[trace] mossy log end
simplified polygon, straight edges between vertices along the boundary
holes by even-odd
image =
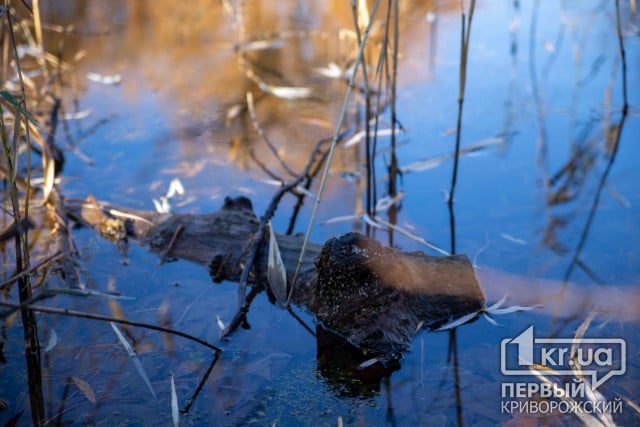
[[[481,309],[485,303],[485,296],[476,279],[474,271],[466,256],[432,257],[420,252],[403,252],[383,245],[358,233],[348,233],[328,240],[324,245],[309,244],[296,283],[291,284],[303,240],[302,236],[277,235],[278,244],[293,292],[292,302],[309,310],[325,328],[345,339],[368,357],[375,357],[383,363],[399,359],[408,346],[414,334],[422,328],[435,328],[452,319]],[[226,280],[238,281],[259,224],[250,200],[245,197],[227,198],[219,211],[209,214],[162,214],[110,206],[94,201],[67,201],[68,214],[75,220],[90,226],[107,237],[127,235],[162,256],[191,260],[209,266],[214,281]],[[267,249],[260,251],[251,281],[267,286]],[[119,226],[123,232],[112,232]]]

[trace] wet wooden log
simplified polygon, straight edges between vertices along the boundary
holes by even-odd
[[[309,244],[296,284],[291,282],[303,240],[302,236],[277,235],[277,240],[290,283],[293,287],[292,302],[307,309],[314,314],[322,326],[349,342],[365,354],[384,363],[399,359],[410,343],[412,336],[422,328],[435,328],[452,319],[481,309],[485,303],[485,296],[476,279],[474,271],[466,256],[432,257],[420,252],[403,252],[387,247],[358,233],[349,233],[329,239],[324,245]],[[91,200],[87,201],[66,201],[68,214],[75,220],[92,227],[107,237],[127,235],[164,257],[180,258],[208,265],[214,280],[238,281],[259,223],[248,198],[227,198],[219,211],[209,214],[165,214],[114,207]],[[252,277],[252,283],[267,285],[267,250],[262,250],[257,260]]]

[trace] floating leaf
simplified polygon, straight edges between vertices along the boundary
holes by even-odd
[[[517,238],[513,236],[506,233],[500,233],[500,236],[506,240],[510,241],[514,243],[522,245],[526,245],[527,243],[525,240]]]
[[[171,209],[171,207],[167,198],[163,196],[159,198],[161,200],[153,199],[152,200],[155,208],[158,213],[170,213]]]
[[[405,194],[404,192],[400,192],[393,197],[387,196],[378,200],[376,204],[376,209],[375,207],[376,212],[382,212],[388,210],[392,206],[396,205],[404,198]]]
[[[95,393],[89,384],[83,380],[75,376],[72,376],[72,379],[75,384],[90,402],[94,404],[96,403]]]
[[[508,298],[508,296],[506,293],[502,298],[490,306],[485,309],[489,312],[496,309],[504,305]]]
[[[414,172],[427,170],[435,168],[446,160],[452,157],[451,155],[443,155],[436,157],[427,159],[415,162],[400,168],[401,172],[405,173],[410,172]]]
[[[89,72],[86,74],[86,78],[91,81],[99,83],[106,85],[116,85],[122,82],[122,77],[120,74],[108,75],[103,75],[95,73]]]
[[[296,99],[307,98],[312,94],[311,89],[304,87],[295,87],[273,86],[269,86],[268,92],[277,97],[285,99]]]
[[[473,319],[477,316],[479,312],[474,312],[463,316],[440,327],[441,328],[435,329],[438,331],[444,331],[453,329],[466,323]]]
[[[179,411],[177,395],[175,387],[174,376],[172,372],[170,372],[171,394],[171,407],[173,426],[178,427],[179,425]]]
[[[282,305],[286,305],[287,297],[287,281],[286,270],[283,262],[281,256],[271,222],[268,223],[270,237],[269,242],[268,265],[267,276],[269,285],[278,302]]]
[[[140,360],[134,350],[130,344],[126,339],[118,327],[114,322],[109,322],[112,328],[116,334],[122,345],[131,359],[139,374],[149,389],[154,399],[156,399],[156,395],[154,391],[147,375],[144,369]]]
[[[486,312],[493,315],[500,315],[507,314],[520,311],[529,311],[542,306],[543,305],[538,304],[537,305],[531,306],[513,306],[505,308],[499,309],[490,309],[492,310],[487,309],[483,310]]]
[[[501,327],[503,325],[501,325],[487,314],[486,312],[483,312],[483,317],[490,323],[495,326]]]
[[[170,183],[168,191],[166,195],[166,199],[171,198],[177,196],[175,195],[182,196],[185,194],[185,190],[179,178],[174,178]]]
[[[224,331],[225,327],[225,325],[221,319],[219,315],[216,315],[217,325],[218,325],[220,329]]]
[[[378,359],[376,358],[372,358],[363,362],[358,365],[358,369],[364,369],[373,365],[378,362]]]
[[[43,351],[46,353],[50,351],[54,348],[58,341],[58,337],[56,331],[52,328],[50,335],[47,345],[44,349]]]
[[[284,45],[284,40],[258,40],[250,42],[241,45],[241,49],[244,51],[252,51],[278,48]]]
[[[361,219],[361,215],[349,215],[334,217],[327,220],[320,222],[323,224],[332,224],[336,223],[353,221]]]
[[[315,68],[314,71],[319,74],[326,77],[335,79],[340,78],[344,78],[345,74],[341,67],[332,61],[327,67],[319,68]]]
[[[364,140],[366,136],[366,130],[361,130],[355,134],[345,142],[343,143],[343,147],[346,148],[358,144]],[[389,128],[384,129],[378,129],[376,132],[374,128],[370,130],[371,137],[375,133],[377,137],[389,136],[394,133],[393,129]],[[402,132],[402,129],[396,127],[395,132],[397,134]]]

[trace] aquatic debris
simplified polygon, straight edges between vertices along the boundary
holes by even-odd
[[[94,404],[96,403],[96,399],[94,391],[88,383],[80,378],[72,375],[72,379],[75,384],[82,393],[90,402]]]
[[[87,79],[94,82],[106,85],[116,85],[120,84],[122,80],[122,76],[120,74],[106,75],[99,74],[97,73],[89,72],[85,75]]]
[[[358,365],[358,369],[365,369],[379,362],[378,358],[376,358],[374,357],[363,362]]]
[[[513,306],[501,308],[506,302],[508,299],[508,295],[504,295],[500,300],[490,306],[469,314],[463,316],[445,324],[436,330],[439,331],[443,331],[450,330],[467,323],[474,319],[479,315],[482,314],[485,319],[495,326],[502,326],[492,318],[491,315],[501,315],[508,314],[520,311],[529,311],[540,307],[542,306],[538,304],[531,306]]]
[[[185,194],[185,190],[179,178],[175,178],[170,182],[168,190],[165,196],[161,196],[159,200],[154,198],[152,200],[155,208],[158,213],[171,213],[171,205],[168,200],[174,198],[177,196],[182,196]]]
[[[504,239],[520,245],[526,245],[527,243],[525,240],[518,238],[506,233],[500,233],[500,236]]]
[[[446,160],[454,158],[455,154],[453,153],[446,154],[411,163],[400,168],[400,171],[404,173],[409,172],[415,172],[427,170],[435,168]],[[502,144],[507,140],[502,136],[498,136],[485,139],[460,149],[459,156],[467,155],[467,156],[493,146]]]
[[[348,77],[345,71],[339,66],[334,62],[330,62],[326,67],[322,67],[314,68],[314,71],[322,76],[334,79],[344,78],[346,79]]]
[[[216,315],[216,318],[217,324],[221,330],[222,331],[224,331],[225,327],[225,325],[223,321],[221,319],[219,315]]]
[[[268,262],[267,279],[272,292],[280,305],[287,306],[287,282],[286,269],[282,260],[275,233],[272,226],[271,221],[268,222],[269,234],[269,243]]]
[[[52,350],[58,342],[58,337],[56,331],[52,328],[50,334],[49,339],[47,345],[43,350],[44,354]]]
[[[247,77],[253,81],[264,93],[270,94],[280,98],[293,100],[296,99],[308,98],[312,93],[311,89],[306,87],[284,86],[277,86],[268,84],[258,77],[251,69],[245,71],[247,76]]]
[[[366,136],[366,130],[361,130],[353,135],[350,139],[346,141],[343,145],[344,148],[350,147],[354,145],[358,144],[364,140]],[[388,129],[379,129],[375,132],[377,137],[388,136],[392,135],[394,132],[394,130],[390,128]],[[403,131],[401,128],[395,128],[395,134],[397,135]],[[372,128],[370,131],[370,135],[373,135],[374,131]]]
[[[132,360],[136,369],[150,391],[155,401],[156,395],[154,390],[138,356],[130,344],[124,336],[117,325],[113,322],[109,322],[116,335],[129,356]]]
[[[436,331],[444,331],[454,329],[464,324],[469,322],[477,316],[479,312],[472,312],[454,320],[436,329]]]
[[[179,417],[179,411],[177,395],[175,385],[173,372],[170,372],[171,394],[171,407],[173,426],[178,427],[180,418]]]

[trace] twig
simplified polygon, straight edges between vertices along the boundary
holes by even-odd
[[[324,190],[329,170],[340,133],[346,114],[348,103],[350,99],[359,66],[362,60],[364,49],[369,33],[371,26],[374,20],[370,19],[360,44],[358,54],[353,69],[352,75],[350,79],[345,97],[336,127],[333,140],[330,148],[317,195],[309,222],[292,282],[294,284],[296,280],[303,262],[304,256],[315,220],[317,212]],[[371,16],[375,16],[380,1],[378,0],[374,4]]]
[[[37,305],[25,304],[18,304],[4,301],[0,301],[0,306],[16,309],[27,309],[43,313],[56,314],[101,321],[114,322],[128,325],[136,327],[140,327],[157,331],[173,334],[198,343],[220,353],[222,349],[206,341],[186,333],[168,328],[145,323],[138,322],[90,313],[66,309],[61,309]],[[7,312],[0,313],[0,319],[7,317]]]
[[[466,83],[466,75],[471,26],[475,5],[475,0],[471,0],[469,7],[469,14],[466,22],[464,10],[461,11],[461,44],[460,59],[459,82],[458,110],[456,130],[455,152],[453,169],[448,201],[451,229],[451,253],[455,253],[455,223],[453,213],[453,207],[454,195],[456,187],[460,148],[461,134],[462,117],[464,98]]]
[[[216,352],[213,360],[201,380],[198,386],[193,394],[187,401],[188,402],[184,408],[180,412],[184,414],[188,413],[190,409],[203,387],[206,383],[211,373],[219,358],[219,352]]]
[[[288,174],[292,176],[296,176],[296,173],[292,171],[283,159],[282,159],[273,143],[269,139],[259,123],[256,116],[255,111],[252,92],[248,91],[246,95],[248,109],[249,115],[252,121],[253,126],[256,131],[265,142],[273,154],[279,162],[281,166]]]
[[[179,224],[177,228],[167,246],[161,254],[160,259],[160,264],[164,263],[165,260],[167,256],[172,249],[177,239],[185,227],[181,224]]]
[[[61,251],[57,251],[57,252],[47,257],[37,264],[33,266],[30,266],[30,268],[21,272],[14,276],[13,276],[5,281],[0,283],[0,290],[2,290],[9,285],[13,283],[20,278],[24,276],[32,273],[39,269],[46,264],[62,255]]]
[[[260,224],[249,249],[248,255],[239,281],[238,298],[239,308],[230,324],[221,332],[221,338],[225,338],[235,331],[240,325],[248,312],[251,301],[248,296],[245,296],[248,279],[256,259],[262,247],[266,232],[266,225],[273,216],[281,199],[286,193],[291,191],[297,187],[304,179],[310,177],[309,173],[323,144],[329,140],[323,139],[317,142],[302,173],[290,182],[282,185],[273,197],[265,213],[261,218]],[[295,278],[291,283],[291,290],[295,284]],[[287,302],[288,305],[291,294],[290,292]]]

